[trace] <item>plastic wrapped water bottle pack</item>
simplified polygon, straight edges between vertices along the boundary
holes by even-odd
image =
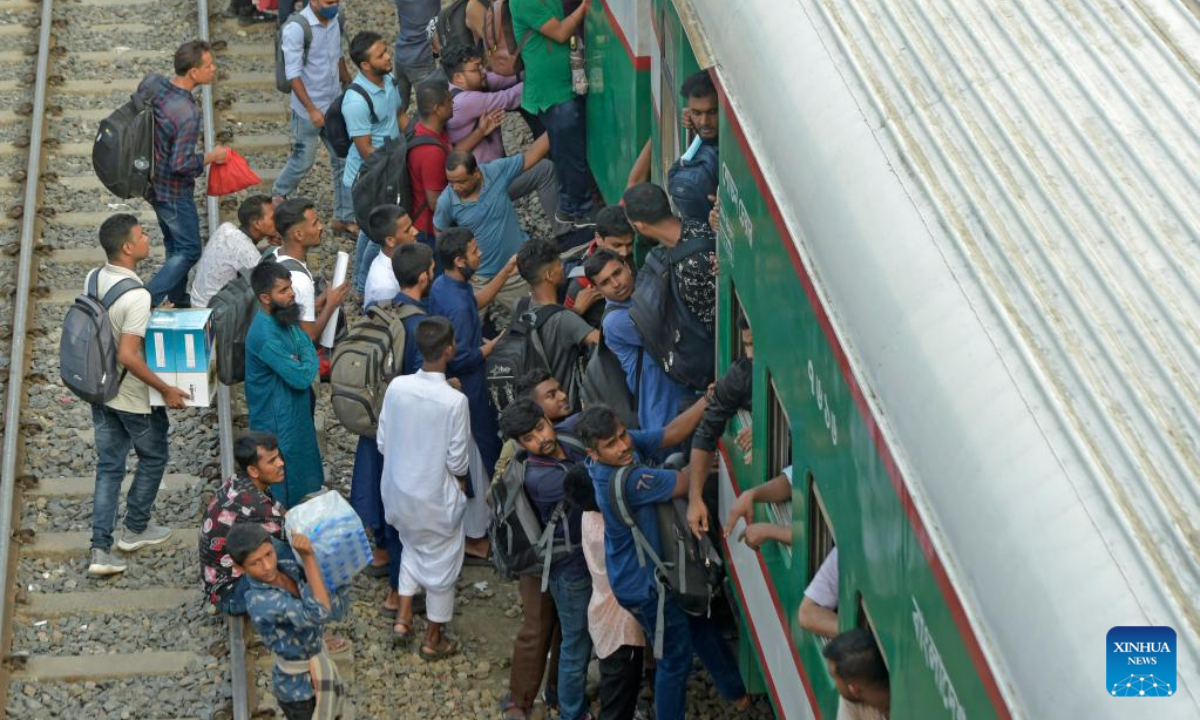
[[[360,519],[346,500],[337,492],[329,491],[296,506],[287,513],[285,527],[289,540],[297,533],[307,536],[311,542],[317,562],[327,586],[337,588],[347,583],[371,561],[371,548],[365,531]]]

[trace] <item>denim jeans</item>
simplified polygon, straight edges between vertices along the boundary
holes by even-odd
[[[162,232],[166,251],[166,261],[146,285],[152,297],[152,304],[157,307],[165,298],[178,305],[186,299],[188,273],[201,256],[201,242],[198,211],[193,197],[154,202],[153,207]]]
[[[381,245],[370,240],[361,228],[356,241],[353,276],[353,290],[361,297],[365,290],[365,285],[371,264],[375,259],[381,250]]]
[[[348,222],[354,220],[354,215],[350,191],[343,183],[345,159],[337,157],[328,141],[319,129],[314,126],[306,115],[302,115],[293,110],[291,114],[290,129],[292,140],[291,152],[272,189],[273,195],[288,197],[294,193],[302,180],[315,162],[318,140],[324,142],[330,156],[334,204],[334,220]]]
[[[592,643],[589,632],[587,612],[592,590],[591,576],[568,580],[561,574],[550,579],[549,590],[554,600],[561,630],[562,639],[559,659],[558,694],[560,705],[560,719],[565,720],[581,720],[586,714],[588,705],[586,696],[587,668],[592,652]]]
[[[587,156],[586,115],[582,98],[575,98],[553,106],[539,113],[539,118],[549,134],[551,157],[558,175],[559,187],[559,209],[570,215],[581,215],[590,211],[593,203],[591,193],[592,181]]]
[[[167,435],[169,426],[165,408],[154,408],[150,414],[129,413],[98,404],[92,406],[97,465],[93,515],[93,532],[91,547],[108,551],[112,548],[121,485],[125,475],[127,458],[131,445],[138,458],[137,468],[126,497],[125,527],[132,533],[141,533],[148,526],[153,505],[167,464],[169,448]]]
[[[698,655],[712,677],[717,690],[726,700],[733,701],[745,695],[746,691],[734,656],[711,618],[688,616],[671,599],[667,597],[664,607],[663,657],[657,661],[655,684],[655,707],[657,720],[683,720],[686,707],[687,682],[692,666],[693,652]],[[648,644],[653,644],[657,619],[657,595],[636,606],[628,608],[644,629]]]

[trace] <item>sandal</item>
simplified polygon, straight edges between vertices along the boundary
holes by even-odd
[[[369,577],[376,578],[386,578],[389,574],[389,563],[377,564],[369,564],[363,572]]]
[[[343,636],[332,634],[327,634],[324,639],[326,648],[330,655],[340,655],[348,653],[352,647],[352,643]]]
[[[393,646],[407,646],[414,634],[414,622],[412,618],[406,619],[397,617],[393,625],[392,640],[393,638]],[[403,628],[403,631],[397,628]]]
[[[419,654],[422,659],[428,661],[434,661],[446,658],[457,653],[458,649],[457,643],[450,639],[443,637],[441,642],[436,645],[431,645],[427,642],[422,644],[419,650]]]

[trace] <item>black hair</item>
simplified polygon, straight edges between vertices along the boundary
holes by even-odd
[[[434,358],[439,358],[454,341],[454,334],[453,327],[449,320],[440,316],[434,316],[420,322],[416,328],[415,339],[418,350],[427,361]]]
[[[186,76],[189,71],[202,65],[203,55],[211,52],[211,47],[208,42],[201,40],[192,40],[184,43],[175,51],[173,61],[175,74],[180,77]]]
[[[554,375],[546,369],[542,368],[535,368],[522,375],[517,381],[515,385],[515,392],[517,397],[528,397],[532,399],[532,394],[537,386],[543,382],[550,379],[555,379]]]
[[[466,171],[471,174],[475,173],[478,169],[478,163],[472,152],[458,150],[454,150],[448,154],[445,167],[447,173],[452,171],[460,167],[464,167]]]
[[[475,238],[474,233],[466,227],[452,227],[442,233],[436,244],[436,252],[438,260],[444,269],[452,269],[456,259],[461,257],[465,259],[470,242]]]
[[[557,245],[545,239],[531,239],[523,244],[520,248],[517,255],[517,265],[520,276],[531,285],[539,284],[542,273],[546,267],[560,261],[560,255]]]
[[[599,249],[586,259],[583,265],[584,273],[588,280],[595,282],[595,277],[611,262],[617,262],[624,263],[624,260],[616,253],[607,249]]]
[[[452,80],[454,74],[461,71],[465,65],[473,59],[483,60],[483,54],[480,48],[471,44],[460,43],[443,50],[440,57],[441,66],[447,78]]]
[[[271,198],[265,195],[257,194],[247,197],[240,205],[237,211],[238,223],[242,230],[248,232],[251,225],[262,219],[265,213],[265,207],[272,202]]]
[[[595,219],[595,232],[602,237],[623,236],[632,236],[634,232],[627,219],[623,207],[613,205],[604,207],[597,212]]]
[[[502,411],[499,418],[499,427],[502,434],[506,437],[517,440],[523,435],[532,431],[546,416],[540,405],[528,398],[521,398],[513,402]]]
[[[699,70],[686,78],[682,83],[680,93],[683,98],[703,98],[717,95],[717,90],[707,70]]]
[[[356,67],[361,67],[361,65],[369,60],[370,56],[370,51],[374,44],[382,40],[382,36],[378,33],[371,31],[359,31],[351,40],[349,46],[349,54],[352,61]]]
[[[293,227],[303,222],[307,211],[316,207],[312,200],[302,197],[298,197],[286,200],[276,207],[274,217],[277,234],[285,241],[289,232]]]
[[[224,548],[235,564],[242,565],[249,556],[264,544],[270,542],[270,536],[260,523],[246,520],[234,524],[227,534]]]
[[[568,468],[563,481],[563,494],[567,505],[575,507],[584,512],[601,512],[596,498],[595,487],[587,467],[582,463],[575,463]]]
[[[444,103],[450,96],[449,88],[445,79],[434,79],[425,79],[417,85],[416,94],[418,115],[423,118],[429,116],[437,105]]]
[[[855,628],[842,633],[830,641],[822,651],[823,656],[832,663],[837,674],[843,681],[882,687],[887,687],[889,683],[888,671],[873,633],[863,628]]]
[[[597,449],[600,441],[609,439],[617,433],[618,418],[613,410],[604,404],[596,404],[582,411],[579,415],[574,429],[587,446],[593,450]]]
[[[416,286],[422,273],[428,273],[433,262],[433,254],[429,247],[421,243],[411,243],[397,247],[392,256],[392,266],[393,272],[401,288],[407,288]]]
[[[252,431],[240,435],[234,442],[234,458],[240,468],[245,472],[259,460],[260,450],[274,450],[279,448],[277,438],[273,433]]]
[[[266,260],[253,267],[250,277],[251,287],[256,297],[262,295],[269,294],[279,280],[291,281],[291,274],[289,270],[277,262]]]
[[[124,244],[130,240],[132,229],[141,223],[136,216],[126,213],[118,213],[107,218],[101,225],[98,232],[100,244],[109,260],[118,258]]]
[[[650,183],[640,183],[626,190],[622,200],[627,218],[631,222],[642,222],[652,224],[662,221],[672,216],[672,210],[666,193],[660,186]]]
[[[395,233],[397,222],[400,217],[406,215],[406,211],[397,204],[382,204],[373,208],[368,215],[366,229],[369,240],[383,246],[385,238],[391,236]]]

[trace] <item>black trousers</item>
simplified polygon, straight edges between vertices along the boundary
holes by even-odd
[[[315,698],[311,698],[307,700],[288,703],[286,702],[278,702],[279,706],[284,715],[287,720],[310,720],[315,712],[316,702]]]
[[[607,657],[599,660],[600,680],[599,692],[600,708],[599,720],[632,720],[635,714],[642,681],[644,666],[644,648],[624,645]]]

